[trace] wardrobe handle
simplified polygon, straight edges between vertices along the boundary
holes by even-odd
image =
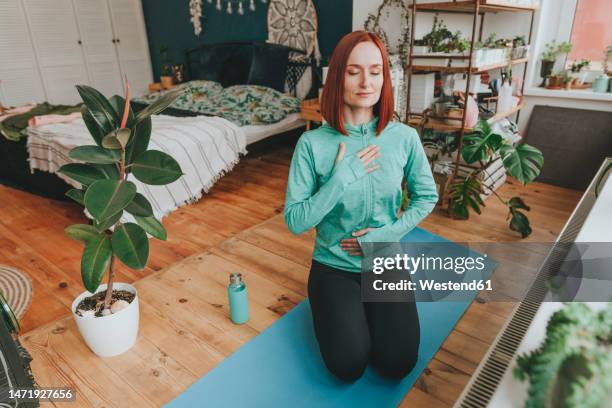
[[[113,38],[112,41],[112,43],[116,43],[116,39]]]
[[[120,43],[120,39],[118,37],[116,40],[117,43]]]
[[[82,41],[80,40],[78,40],[78,44],[81,45],[82,45]]]

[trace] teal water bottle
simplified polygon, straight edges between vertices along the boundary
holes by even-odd
[[[228,288],[228,294],[231,320],[236,324],[242,324],[248,321],[249,317],[248,296],[248,291],[245,283],[243,282],[241,273],[230,273],[230,282]]]

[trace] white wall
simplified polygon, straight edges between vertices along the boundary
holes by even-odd
[[[558,98],[559,92],[543,91],[533,87],[540,82],[539,73],[540,67],[539,56],[544,48],[545,44],[555,38],[559,41],[565,41],[569,39],[573,14],[577,0],[541,0],[541,8],[536,12],[532,40],[531,59],[527,67],[528,71],[527,81],[525,85],[525,107],[519,115],[519,127],[523,132],[526,128],[534,105],[543,105],[612,111],[612,99],[596,100],[590,99],[588,93],[574,94],[575,98],[570,98],[568,93]],[[491,32],[497,33],[498,37],[513,37],[517,35],[529,35],[530,13],[502,13],[486,13],[484,21],[482,38],[486,38]],[[380,1],[376,0],[353,0],[353,30],[363,29],[363,25],[369,13],[375,13]],[[471,37],[472,16],[460,14],[440,13],[441,17],[451,31],[460,30],[465,38]],[[417,39],[431,30],[434,14],[422,12],[417,14],[415,31]],[[385,27],[391,43],[395,45],[401,31],[401,20],[398,12],[392,13]],[[514,74],[522,77],[524,65],[513,66]],[[489,72],[492,78],[499,74],[499,70]],[[555,68],[559,69],[564,64],[560,59]],[[411,0],[407,0],[406,4],[411,4]]]

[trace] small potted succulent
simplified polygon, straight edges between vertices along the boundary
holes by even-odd
[[[526,58],[528,54],[529,46],[524,36],[516,36],[512,41],[512,49],[511,58],[514,60]]]
[[[114,282],[116,260],[133,269],[144,269],[149,255],[148,234],[164,241],[167,235],[163,225],[154,217],[151,203],[137,189],[134,179],[149,185],[166,185],[176,180],[183,174],[178,163],[166,153],[148,149],[152,126],[151,115],[158,113],[170,105],[183,90],[179,88],[169,91],[137,114],[130,109],[130,91],[126,82],[126,98],[116,95],[108,99],[92,87],[79,85],[77,89],[84,102],[82,112],[83,120],[95,144],[75,147],[68,154],[75,162],[62,166],[59,172],[81,184],[81,188],[69,190],[66,195],[84,207],[91,222],[87,224],[77,224],[66,227],[67,236],[85,243],[80,266],[82,280],[86,290],[74,300],[71,309],[82,337],[93,352],[101,357],[110,357],[127,351],[136,341],[139,323],[138,295],[135,287],[127,283]],[[136,222],[123,222],[124,212],[131,215]],[[108,272],[108,284],[101,284],[103,277]]]
[[[546,87],[546,80],[551,74],[555,64],[556,60],[559,55],[569,53],[572,48],[572,44],[565,42],[558,43],[554,40],[545,45],[546,49],[542,54],[541,70],[540,74],[543,80],[539,87]]]
[[[582,84],[585,82],[586,76],[589,73],[581,70],[590,66],[590,61],[587,59],[583,59],[579,61],[575,61],[571,64],[570,71],[571,71],[570,75],[572,78],[572,85],[578,84]]]

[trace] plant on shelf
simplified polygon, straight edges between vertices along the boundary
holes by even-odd
[[[492,189],[483,184],[481,180],[487,176],[487,169],[495,160],[501,160],[507,173],[524,185],[534,180],[540,173],[544,160],[542,153],[536,148],[525,143],[514,146],[500,135],[493,132],[487,120],[481,119],[475,128],[473,133],[465,135],[461,156],[467,164],[476,167],[464,175],[459,174],[450,186],[451,205],[450,210],[452,215],[460,219],[468,219],[470,209],[480,215],[485,205],[480,194],[493,194],[509,209],[508,216],[510,229],[519,233],[523,239],[532,233],[529,220],[522,210],[529,211],[530,209],[521,197],[515,196],[506,201]]]
[[[453,37],[453,33],[449,30],[443,20],[436,14],[434,17],[431,31],[423,37],[423,43],[430,48],[431,52],[444,52],[448,49],[447,44]]]
[[[586,68],[590,66],[590,60],[586,59],[583,59],[577,62],[575,60],[570,67],[571,72],[575,73],[579,73],[583,68]]]
[[[612,303],[608,303],[605,309],[596,311],[584,303],[566,303],[563,308],[552,315],[546,326],[546,337],[538,348],[530,352],[518,356],[516,366],[513,371],[514,377],[521,381],[528,381],[529,385],[525,408],[555,407],[579,408],[597,408],[608,406],[612,395],[612,330]]]
[[[149,256],[149,244],[147,234],[164,241],[167,235],[163,225],[154,217],[151,204],[137,189],[131,178],[149,185],[165,185],[173,182],[183,175],[180,165],[168,154],[155,150],[148,150],[152,127],[151,115],[161,112],[167,107],[183,92],[183,88],[177,88],[166,93],[135,115],[130,108],[130,90],[126,81],[125,99],[117,95],[108,99],[94,88],[80,84],[77,89],[84,103],[82,111],[83,120],[95,144],[75,147],[68,156],[76,162],[62,166],[58,172],[81,184],[81,188],[69,190],[66,195],[84,207],[91,220],[91,224],[77,224],[67,227],[65,231],[68,236],[84,243],[80,266],[82,282],[87,291],[76,299],[72,310],[80,330],[87,343],[97,354],[106,356],[125,351],[126,341],[120,339],[134,334],[134,327],[113,326],[122,320],[116,313],[124,314],[122,308],[129,308],[135,297],[135,290],[113,290],[116,284],[122,289],[131,285],[114,283],[116,258],[129,268],[144,269]],[[98,324],[98,333],[88,332],[98,320],[106,320],[106,316],[111,314],[117,318]],[[108,282],[106,288],[97,293],[104,276],[108,271]],[[130,214],[136,222],[123,222],[122,217],[125,213]],[[98,349],[91,344],[103,340],[104,344]],[[100,332],[100,327],[111,332]]]
[[[526,36],[516,36],[512,41],[512,45],[511,58],[514,60],[526,58],[528,54],[529,46],[525,37]]]
[[[169,56],[169,50],[167,46],[160,47],[161,70],[161,74],[160,81],[162,88],[167,89],[171,88],[173,84],[173,75],[172,64],[169,59],[168,54]]]
[[[527,42],[525,36],[515,36],[515,37],[512,41],[514,49],[515,48],[527,45]]]

